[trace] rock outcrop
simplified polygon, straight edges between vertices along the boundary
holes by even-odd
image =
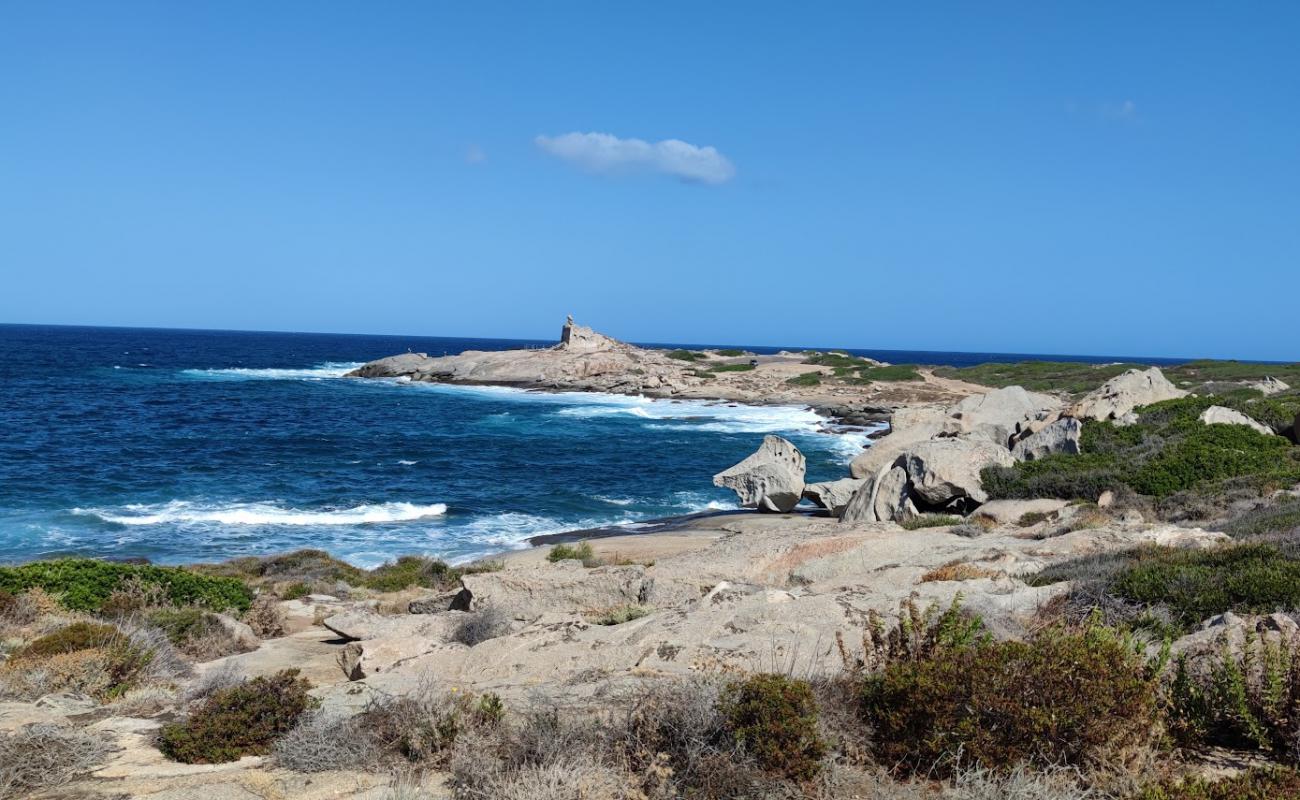
[[[1061,402],[1048,395],[1031,393],[1019,386],[1010,386],[966,398],[948,410],[943,430],[945,434],[967,438],[981,438],[1003,447],[1009,447],[1012,436],[1020,431],[1030,421],[1042,419],[1059,409]]]
[[[1273,435],[1274,431],[1267,426],[1236,410],[1216,405],[1206,408],[1199,417],[1200,421],[1208,425],[1213,425],[1217,424],[1246,426],[1266,435]]]
[[[939,439],[922,443],[910,449],[903,457],[903,465],[911,479],[913,496],[917,498],[917,502],[933,508],[973,507],[989,499],[982,485],[980,471],[988,466],[1011,466],[1015,460],[1007,448],[982,440]]]
[[[741,462],[714,476],[713,485],[735,490],[742,507],[784,513],[793,510],[803,496],[806,463],[803,454],[790,442],[778,436],[766,435],[759,449]]]
[[[1266,395],[1274,394],[1289,390],[1291,387],[1286,383],[1271,376],[1267,376],[1261,380],[1245,384],[1247,388],[1255,389]]]
[[[806,484],[803,493],[803,498],[809,500],[819,507],[828,510],[832,516],[840,516],[858,488],[863,484],[863,480],[847,478],[837,480]]]
[[[892,415],[890,432],[877,440],[862,453],[855,457],[850,465],[850,475],[857,479],[874,479],[881,469],[889,466],[912,445],[930,439],[943,431],[948,415],[946,409],[930,406],[901,408]]]
[[[1082,423],[1075,418],[1060,418],[1038,431],[1016,442],[1012,450],[1012,456],[1018,460],[1037,460],[1049,455],[1064,454],[1075,455],[1081,452]]]
[[[1185,397],[1189,393],[1178,388],[1168,380],[1158,368],[1152,367],[1146,370],[1131,369],[1105,382],[1102,386],[1085,396],[1082,400],[1069,410],[1068,415],[1078,419],[1110,420],[1122,423],[1130,421],[1127,417],[1135,408],[1157,402]]]

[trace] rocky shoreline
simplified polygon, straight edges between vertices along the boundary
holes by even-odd
[[[868,427],[887,421],[897,407],[919,403],[952,402],[983,388],[921,370],[899,378],[871,380],[872,370],[890,366],[874,360],[831,353],[804,352],[767,355],[718,350],[692,351],[643,348],[624,343],[573,322],[571,318],[564,325],[559,343],[551,348],[496,351],[470,351],[450,356],[432,357],[422,353],[406,353],[372,361],[349,373],[349,377],[508,387],[550,392],[578,391],[640,396],[659,399],[708,400],[755,405],[801,405],[810,407],[838,426]]]

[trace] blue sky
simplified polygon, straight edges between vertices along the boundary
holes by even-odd
[[[0,18],[0,321],[550,338],[566,313],[630,340],[961,350],[1300,359],[1294,312],[1300,250],[1300,3],[697,3],[5,2]]]

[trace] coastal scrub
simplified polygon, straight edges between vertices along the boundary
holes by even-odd
[[[16,594],[34,588],[39,588],[55,597],[64,607],[79,611],[98,612],[110,596],[130,582],[158,587],[165,599],[175,605],[197,605],[217,611],[233,609],[243,612],[251,605],[253,595],[248,586],[236,579],[203,575],[182,568],[120,563],[80,558],[66,558],[47,561],[38,561],[14,567],[0,567],[0,589]]]

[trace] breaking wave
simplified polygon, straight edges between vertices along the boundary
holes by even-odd
[[[361,366],[363,362],[323,362],[312,367],[304,368],[232,368],[210,369],[182,369],[181,374],[188,377],[212,380],[318,380],[342,377]]]
[[[74,508],[71,513],[96,517],[105,522],[129,526],[171,524],[194,524],[316,526],[376,524],[412,521],[446,514],[447,506],[441,503],[423,505],[401,502],[362,505],[339,509],[303,509],[285,508],[267,503],[205,505],[184,501],[173,501],[163,504],[129,504],[115,510]]]

